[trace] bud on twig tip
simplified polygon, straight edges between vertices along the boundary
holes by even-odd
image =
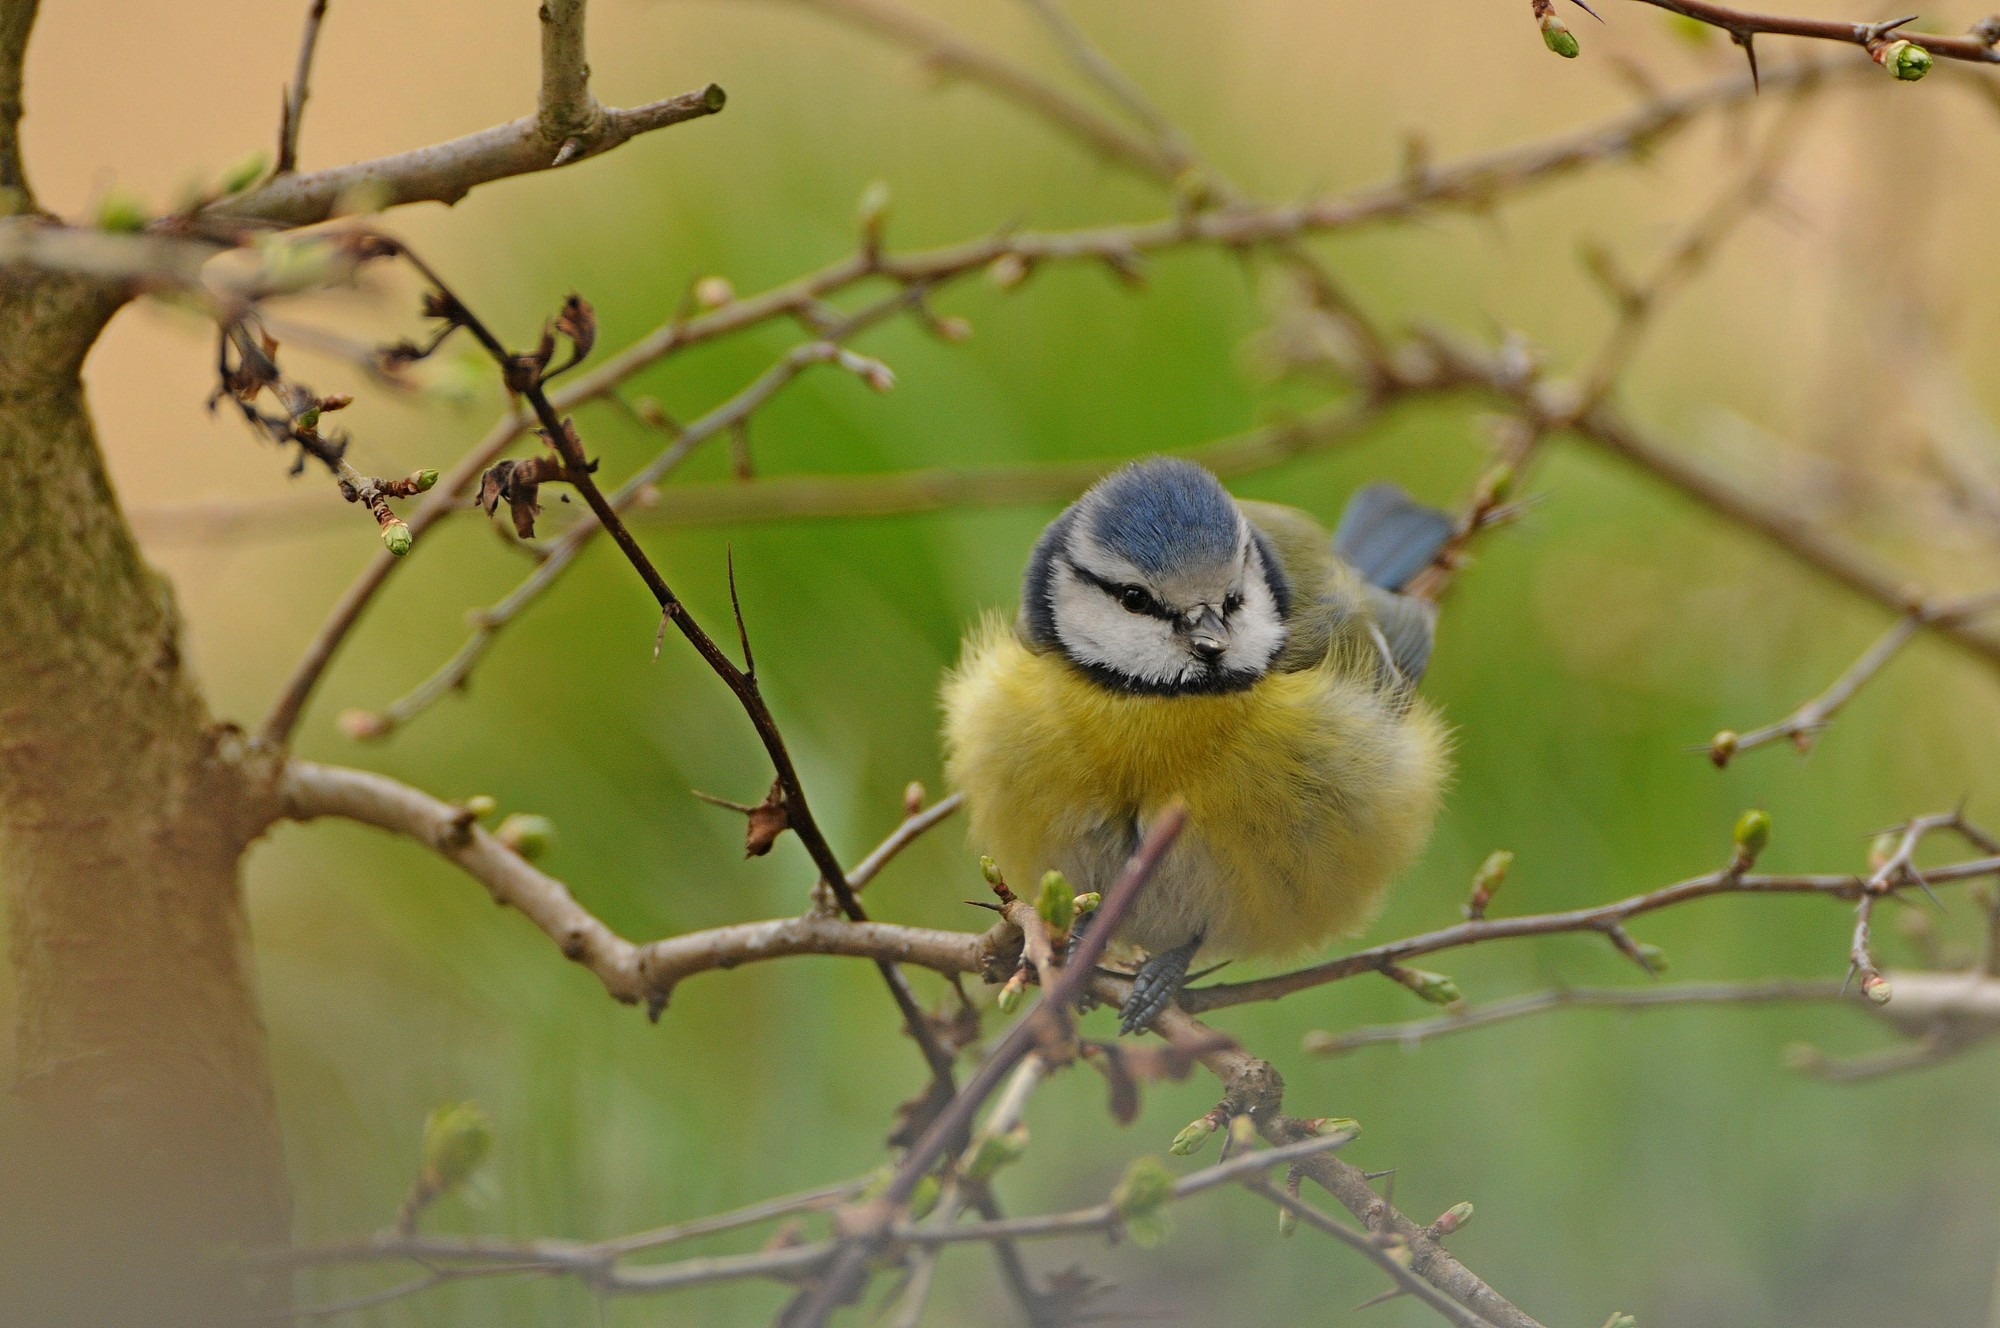
[[[390,554],[396,557],[402,557],[412,550],[414,541],[412,533],[407,524],[398,519],[390,521],[381,527],[381,536],[384,546]]]

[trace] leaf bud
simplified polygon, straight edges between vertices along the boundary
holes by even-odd
[[[1888,44],[1876,58],[1898,81],[1918,81],[1926,76],[1934,63],[1932,55],[1925,47],[1906,39],[1899,39]]]
[[[1051,870],[1043,876],[1037,902],[1037,911],[1053,933],[1059,935],[1067,933],[1075,919],[1075,894],[1065,876],[1059,871]]]
[[[1169,1153],[1175,1156],[1190,1156],[1199,1152],[1205,1145],[1209,1137],[1217,1131],[1219,1124],[1212,1111],[1196,1119],[1177,1133],[1169,1147]]]
[[[1574,59],[1580,54],[1580,46],[1576,37],[1553,11],[1542,15],[1538,21],[1544,42],[1549,50],[1566,59]]]
[[[385,547],[392,556],[402,557],[410,552],[414,542],[413,536],[407,524],[399,519],[387,523],[381,527],[381,537]]]
[[[435,1193],[442,1194],[463,1183],[489,1154],[493,1141],[491,1122],[484,1110],[475,1102],[468,1101],[440,1106],[431,1112],[424,1125],[422,1152],[423,1181]]]
[[[555,826],[547,816],[529,813],[514,813],[505,818],[495,830],[495,838],[526,861],[535,861],[546,855],[552,847],[555,839]]]

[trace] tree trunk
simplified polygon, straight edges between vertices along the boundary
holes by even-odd
[[[179,651],[177,620],[168,585],[144,564],[105,474],[79,377],[82,357],[124,296],[88,279],[0,268],[0,887],[8,904],[16,1001],[18,1097],[0,1180],[0,1301],[12,1323],[211,1323],[242,1308],[238,1280],[215,1255],[219,1248],[285,1240],[289,1203],[237,872],[242,851],[272,818],[268,785],[232,730],[215,726]]]

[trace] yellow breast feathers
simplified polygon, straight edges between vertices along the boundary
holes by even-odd
[[[974,841],[995,858],[1016,889],[1030,889],[1048,869],[1062,870],[1079,891],[1107,889],[1153,815],[1174,796],[1186,800],[1189,826],[1120,932],[1125,939],[1156,949],[1204,936],[1206,954],[1277,955],[1316,945],[1366,925],[1387,883],[1419,850],[1435,814],[1447,768],[1445,728],[1421,699],[1384,693],[1370,664],[1358,668],[1337,650],[1317,666],[1266,675],[1245,689],[1219,694],[1157,696],[1120,692],[1094,683],[1057,654],[1030,652],[996,616],[974,633],[944,689],[948,775],[967,795]]]

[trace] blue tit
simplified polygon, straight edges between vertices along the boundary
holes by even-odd
[[[1428,835],[1448,772],[1448,737],[1440,718],[1415,692],[1432,650],[1434,606],[1397,592],[1435,559],[1455,528],[1451,518],[1382,483],[1356,493],[1333,536],[1297,509],[1233,499],[1210,472],[1185,460],[1152,458],[1104,477],[1044,530],[1028,563],[1017,621],[989,617],[969,638],[943,689],[947,776],[967,796],[973,840],[1017,883],[1059,869],[1079,892],[1108,890],[1156,815],[1176,797],[1189,808],[1186,828],[1121,925],[1118,937],[1150,952],[1122,1014],[1125,1032],[1143,1028],[1180,989],[1194,955],[1284,957],[1366,926],[1392,878],[1412,861]]]

